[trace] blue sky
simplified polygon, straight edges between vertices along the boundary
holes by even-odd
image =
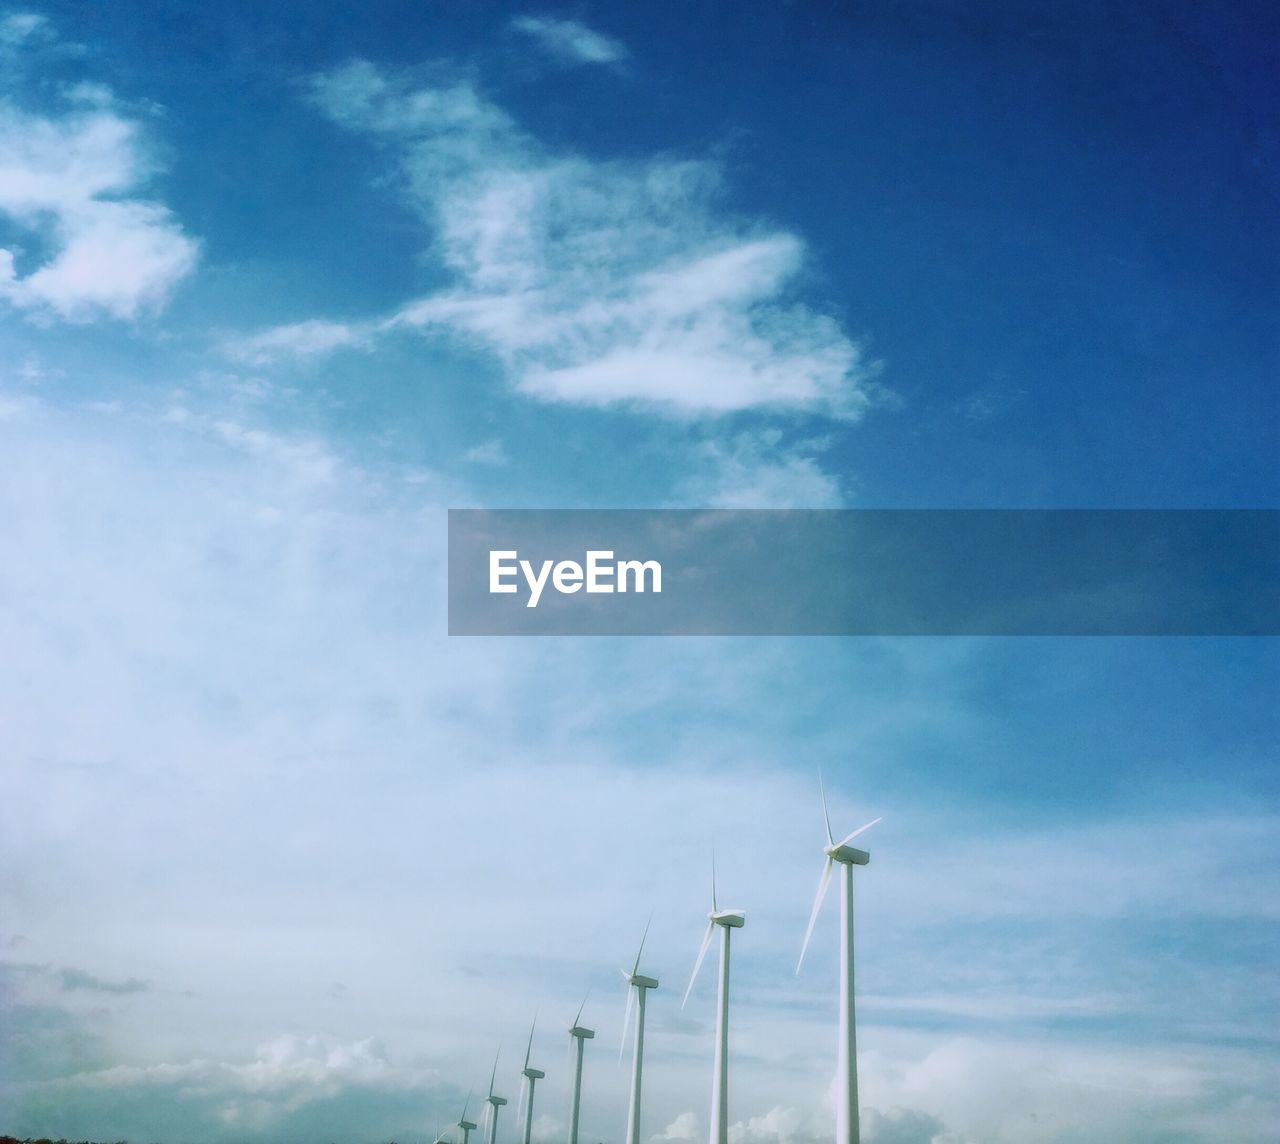
[[[822,855],[816,769],[825,769],[839,823],[884,815],[858,895],[863,1128],[878,1142],[1263,1140],[1277,1119],[1276,656],[1274,640],[450,640],[443,634],[446,507],[1275,507],[1279,268],[1276,18],[1263,4],[1118,13],[1099,5],[593,5],[121,5],[12,7],[0,14],[0,712],[3,989],[0,1132],[166,1141],[425,1140],[504,1049],[500,1077],[514,1103],[518,1047],[539,1010],[539,1140],[562,1134],[564,1028],[590,985],[587,1133],[622,1139],[626,1074],[615,1063],[623,1000],[615,978],[653,910],[647,1140],[696,1140],[706,1129],[712,1019],[710,978],[678,1009],[705,915],[712,841],[726,901],[749,914],[735,949],[734,1144],[805,1144],[831,1134],[836,924],[824,916],[802,978],[792,972]]]

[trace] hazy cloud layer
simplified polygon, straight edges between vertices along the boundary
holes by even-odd
[[[570,1017],[592,982],[591,1129],[608,1140],[625,1099],[625,1070],[612,1069],[623,1013],[615,966],[629,958],[650,905],[660,902],[646,956],[665,984],[650,1013],[654,1112],[703,1109],[712,1018],[708,975],[678,1013],[708,902],[700,869],[717,837],[722,897],[749,908],[738,966],[734,1050],[742,1141],[801,1140],[824,1111],[834,1015],[835,918],[829,901],[801,977],[793,972],[824,841],[814,780],[791,767],[793,742],[769,721],[813,651],[767,641],[633,646],[450,641],[440,636],[446,484],[354,459],[318,436],[269,424],[268,410],[174,392],[143,402],[59,412],[32,396],[0,423],[9,479],[0,505],[15,558],[2,565],[0,639],[13,652],[0,666],[1,716],[15,761],[0,783],[0,864],[13,871],[0,914],[29,935],[24,960],[57,966],[85,931],[95,934],[91,957],[70,970],[19,974],[6,1004],[25,1021],[25,1055],[46,1063],[5,1096],[32,1132],[139,1134],[148,1109],[169,1108],[173,1124],[278,1139],[314,1122],[426,1125],[442,1069],[456,1086],[488,1070],[496,1042],[523,1039],[535,1006]],[[1248,813],[1100,819],[1009,829],[890,791],[890,776],[868,769],[831,792],[836,829],[885,811],[861,890],[863,1070],[868,1122],[889,1141],[917,1136],[1008,1142],[1067,1139],[1087,1092],[1093,1139],[1122,1142],[1147,1121],[1171,1133],[1220,1118],[1234,1140],[1251,1140],[1246,1099],[1273,1058],[1263,970],[1232,952],[1260,939],[1277,916],[1274,820]],[[932,651],[905,641],[840,659],[839,756],[864,754],[878,721],[966,733],[949,691],[974,670],[967,644]],[[549,1072],[564,1052],[551,1018],[535,1046]],[[254,1053],[298,1024],[325,1032]],[[104,1045],[129,1045],[128,1066],[100,1060]],[[1175,955],[1189,941],[1201,950],[1193,964]],[[515,944],[493,939],[498,918]],[[1238,1050],[1213,1047],[1229,1031]]]

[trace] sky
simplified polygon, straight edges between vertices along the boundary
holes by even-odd
[[[1270,4],[667,3],[556,7],[445,2],[119,3],[0,8],[0,1133],[164,1144],[425,1143],[495,1077],[512,1141],[519,1069],[535,1015],[536,1141],[565,1138],[568,1025],[586,996],[585,1140],[620,1144],[626,1132],[621,980],[652,915],[642,970],[662,980],[648,1005],[644,1142],[698,1141],[708,1130],[715,985],[707,969],[681,1009],[717,874],[718,903],[747,911],[734,945],[730,1115],[732,1144],[810,1144],[832,1138],[838,924],[829,902],[799,976],[794,969],[822,859],[821,769],[837,835],[879,815],[857,883],[858,1038],[863,1138],[876,1144],[1264,1142],[1280,1120],[1278,650],[1269,638],[448,638],[445,617],[447,508],[1276,508],[1280,342],[1280,22]]]

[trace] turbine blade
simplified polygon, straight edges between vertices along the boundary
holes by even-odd
[[[855,830],[843,839],[839,845],[845,845],[871,827],[882,821],[882,817],[878,817]]]
[[[821,907],[830,882],[834,864],[829,855],[826,859],[811,912],[796,971],[798,976],[815,926],[817,917]]]
[[[834,840],[831,828],[825,792],[825,788],[820,769],[819,774],[820,791],[822,802],[827,839],[829,845],[834,845]]]
[[[709,920],[707,928],[680,1008],[684,1008],[710,945],[714,931],[714,922]]]
[[[623,1059],[625,1051],[627,1034],[634,1005],[634,988],[628,983],[627,992],[627,998],[619,1052],[619,1064]]]
[[[493,1088],[496,1077],[496,1069],[500,1054],[500,1047],[497,1053],[495,1055],[495,1060],[491,1076],[488,1094],[491,1098],[494,1094]]]
[[[716,893],[716,875],[715,850],[713,844],[711,859],[711,872],[712,892],[713,912],[718,912],[717,898]]]
[[[535,1015],[532,1023],[523,1068],[528,1069],[531,1052],[532,1041],[536,1027],[537,1012]]]
[[[586,1002],[590,995],[590,989],[589,987],[586,993],[571,1027],[578,1027],[582,1012],[584,1011]]]
[[[637,973],[645,942],[652,920],[652,914],[646,924],[631,973],[634,977]]]
[[[467,1120],[467,1112],[470,1100],[474,1093],[474,1084],[469,1091],[464,1106],[460,1122]]]
[[[523,1131],[524,1112],[526,1105],[526,1096],[531,1082],[525,1077],[521,1086],[519,1099],[517,1105],[515,1124],[517,1125],[519,1132]]]

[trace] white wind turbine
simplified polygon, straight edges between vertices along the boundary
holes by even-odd
[[[740,910],[719,910],[716,899],[714,854],[712,864],[712,911],[708,916],[708,924],[682,1004],[684,1008],[709,948],[716,927],[721,927],[720,965],[717,1010],[717,1034],[714,1060],[710,1144],[728,1144],[728,1080],[727,1057],[728,1029],[728,1007],[731,931],[745,925],[745,913]]]
[[[581,1026],[579,1022],[586,1002],[585,998],[569,1030],[571,1052],[576,1049],[575,1058],[574,1077],[569,1126],[568,1144],[578,1144],[578,1140],[584,1049],[585,1040],[595,1038],[594,1030]]]
[[[637,1010],[636,1030],[635,1034],[626,1144],[639,1144],[642,1070],[646,998],[647,990],[658,988],[659,980],[639,974],[639,964],[649,926],[647,922],[631,973],[621,969],[622,976],[627,983],[628,993],[619,1057],[620,1062],[625,1051],[626,1036],[633,1004]]]
[[[495,1144],[497,1127],[498,1110],[508,1103],[505,1098],[495,1095],[493,1090],[496,1077],[496,1069],[500,1052],[496,1054],[488,1094],[486,1098],[487,1105],[486,1112],[486,1144]]]
[[[527,1084],[522,1090],[521,1098],[524,1108],[522,1144],[531,1144],[531,1138],[534,1092],[536,1081],[545,1078],[545,1071],[530,1067],[529,1063],[536,1020],[536,1013],[530,1033],[522,1074]]]
[[[819,775],[827,838],[826,857],[796,970],[798,976],[836,862],[842,867],[839,1034],[837,1058],[838,1087],[836,1106],[836,1144],[860,1144],[854,1003],[853,866],[868,864],[870,857],[869,852],[848,845],[852,840],[882,820],[878,818],[853,831],[838,843],[833,839],[822,780]]]
[[[474,1088],[469,1092],[465,1102],[461,1117],[456,1126],[463,1132],[461,1144],[469,1144],[469,1138],[470,1132],[476,1129],[477,1125],[473,1122],[467,1121],[467,1111],[471,1097],[474,1092]]]

